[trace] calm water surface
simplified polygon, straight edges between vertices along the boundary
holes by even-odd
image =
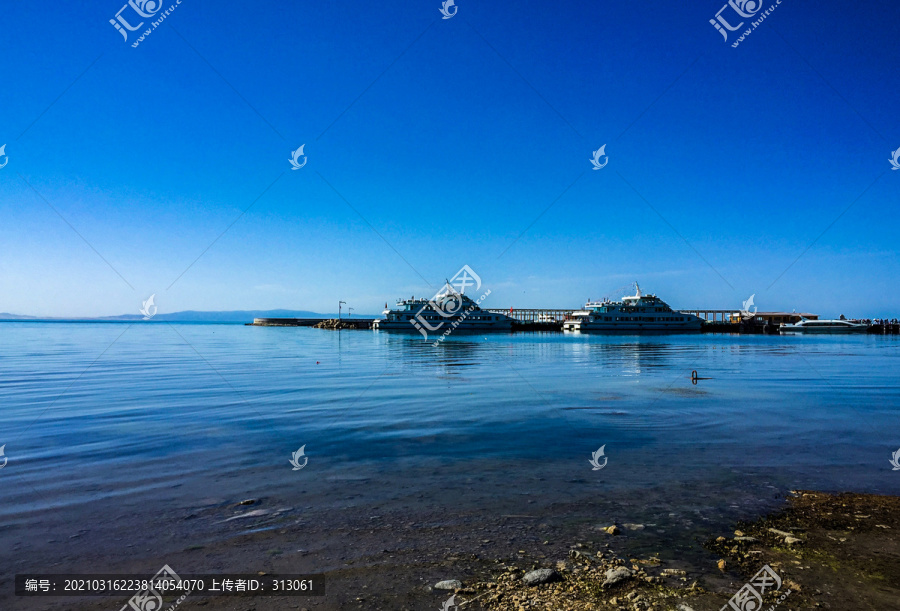
[[[900,493],[900,476],[887,461],[900,444],[900,343],[892,336],[792,337],[700,335],[664,337],[529,334],[451,337],[435,348],[416,335],[211,324],[0,323],[0,440],[9,462],[0,472],[0,537],[9,536],[28,555],[28,537],[51,521],[77,523],[90,511],[140,520],[159,511],[147,498],[188,505],[205,495],[290,497],[302,486],[306,503],[316,504],[316,495],[373,476],[425,490],[451,486],[468,477],[466,502],[487,508],[494,496],[508,494],[563,494],[572,485],[639,497],[641,489],[673,490],[687,482],[724,483],[717,505],[728,506],[735,489],[763,480],[771,486]],[[605,469],[593,472],[587,459],[603,444],[609,461]],[[303,444],[310,461],[302,471],[292,471],[288,459]],[[383,502],[374,492],[360,492],[356,504]],[[691,384],[691,370],[707,379]]]

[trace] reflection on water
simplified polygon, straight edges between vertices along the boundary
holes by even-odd
[[[0,350],[0,445],[5,443],[9,464],[0,475],[1,515],[10,515],[29,507],[68,506],[122,497],[176,481],[183,485],[211,470],[237,481],[246,470],[264,470],[276,482],[291,475],[286,456],[304,443],[312,466],[352,472],[362,465],[440,464],[449,465],[471,460],[536,461],[540,469],[556,469],[562,479],[581,476],[590,453],[605,443],[610,462],[604,473],[611,485],[625,487],[702,477],[711,470],[756,467],[782,474],[787,481],[827,488],[851,484],[865,490],[898,491],[886,457],[897,447],[898,339],[888,336],[796,337],[685,335],[651,337],[553,334],[453,335],[435,347],[415,334],[294,328],[253,328],[236,325],[98,324],[3,323]],[[709,379],[691,383],[691,370]]]

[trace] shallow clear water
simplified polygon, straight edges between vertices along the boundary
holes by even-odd
[[[49,519],[78,521],[81,509],[101,503],[106,516],[127,512],[136,520],[156,510],[135,501],[153,490],[166,490],[166,499],[188,499],[206,494],[212,480],[217,495],[230,497],[267,491],[287,496],[300,477],[308,489],[324,490],[379,473],[416,487],[423,469],[433,469],[420,486],[454,486],[463,475],[476,480],[467,489],[474,507],[505,491],[539,495],[586,483],[625,494],[692,481],[730,481],[731,491],[749,472],[783,486],[900,493],[900,473],[892,472],[888,458],[900,445],[900,341],[890,336],[787,337],[710,335],[652,336],[585,336],[554,334],[452,336],[435,348],[417,335],[209,324],[0,323],[0,440],[9,462],[0,472],[0,519],[33,531]],[[310,461],[301,473],[292,470],[287,460],[303,444]],[[587,459],[602,444],[609,462],[603,470],[593,471]],[[692,369],[705,379],[691,384]]]

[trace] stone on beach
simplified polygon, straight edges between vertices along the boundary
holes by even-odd
[[[661,573],[662,576],[678,576],[683,577],[687,574],[685,570],[681,569],[676,569],[668,568],[662,570]]]
[[[634,571],[625,567],[619,567],[607,570],[605,574],[606,578],[602,585],[605,586],[613,586],[634,576]]]
[[[458,580],[453,579],[451,580],[444,580],[439,582],[435,584],[434,588],[441,590],[453,590],[458,589],[462,587],[462,583]]]
[[[532,586],[559,580],[560,576],[555,570],[546,568],[544,569],[539,569],[526,573],[523,578],[524,585]]]

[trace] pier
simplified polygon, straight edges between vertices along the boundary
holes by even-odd
[[[507,309],[485,309],[489,312],[508,316],[519,322],[526,323],[536,323],[541,322],[550,323],[557,322],[561,323],[568,316],[572,314],[575,310],[567,309],[520,309],[511,308]]]

